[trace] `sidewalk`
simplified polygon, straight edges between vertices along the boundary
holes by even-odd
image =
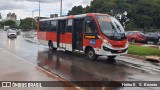
[[[125,56],[135,58],[140,60],[144,60],[154,62],[160,63],[160,57],[156,56],[142,56],[130,54],[127,54],[123,56]]]
[[[0,81],[58,81],[60,80],[56,77],[53,76],[55,75],[50,75],[46,73],[37,66],[11,53],[5,50],[1,49],[0,52]],[[78,90],[74,87],[54,87],[50,88],[48,87],[45,87],[41,88],[0,88],[0,90]],[[63,85],[66,83],[60,82]]]

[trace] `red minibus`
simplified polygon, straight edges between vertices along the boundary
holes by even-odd
[[[108,56],[109,59],[113,59],[118,55],[127,54],[128,50],[128,44],[127,37],[126,37],[124,29],[118,20],[111,16],[107,14],[93,13],[88,13],[86,14],[74,15],[62,17],[53,18],[47,19],[43,19],[39,21],[38,30],[38,39],[39,43],[45,45],[49,46],[49,49],[53,51],[59,49],[57,50],[62,50],[74,52],[78,52],[86,54],[89,58],[89,59],[94,60],[99,56]]]

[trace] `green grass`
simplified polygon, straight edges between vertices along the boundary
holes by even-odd
[[[160,56],[160,49],[151,47],[147,47],[135,45],[131,45],[130,43],[128,50],[128,54],[131,54],[143,56],[148,56],[150,55],[153,56],[151,55],[156,56]]]

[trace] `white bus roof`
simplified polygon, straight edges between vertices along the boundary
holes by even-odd
[[[110,16],[108,14],[96,13],[87,13],[85,14],[73,15],[61,17],[52,18],[48,19],[42,19],[39,21],[43,21],[54,20],[58,20],[70,18],[77,18],[86,17],[88,15],[106,15]]]

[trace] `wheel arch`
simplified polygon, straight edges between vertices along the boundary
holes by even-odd
[[[93,50],[95,49],[91,46],[86,46],[84,50],[84,54],[87,54],[87,52],[89,49],[93,49]]]
[[[49,40],[48,43],[48,47],[51,42],[53,43],[52,40]]]
[[[136,37],[135,39],[134,37],[129,40],[132,41],[134,39],[136,42]]]

